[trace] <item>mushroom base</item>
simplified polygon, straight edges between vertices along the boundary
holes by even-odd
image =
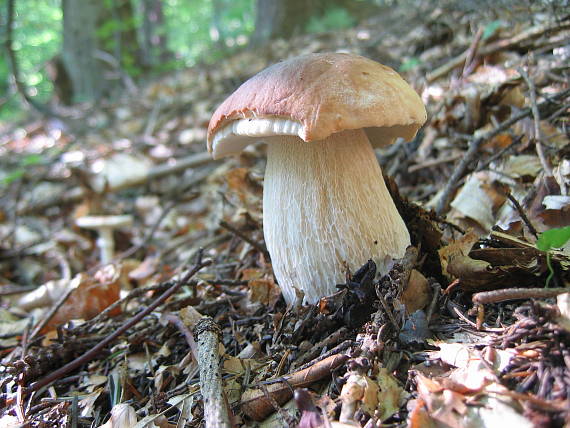
[[[263,204],[264,237],[272,260],[274,273],[288,304],[295,302],[297,296],[295,289],[302,290],[306,303],[316,303],[320,298],[337,292],[336,285],[345,282],[347,266],[353,272],[370,259],[375,261],[380,272],[385,272],[390,268],[392,260],[403,256],[410,242],[409,233],[392,200],[384,182],[375,154],[363,130],[351,130],[335,134],[321,141],[307,143],[297,137],[289,136],[267,138],[268,158],[265,177]]]

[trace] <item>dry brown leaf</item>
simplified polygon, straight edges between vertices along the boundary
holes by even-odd
[[[407,420],[409,428],[436,428],[439,426],[437,422],[430,417],[429,413],[426,408],[425,403],[422,399],[418,399],[410,402],[410,406],[412,409],[409,414]]]
[[[384,421],[399,411],[403,399],[406,395],[405,392],[391,373],[390,374],[386,368],[381,368],[376,377],[379,388],[377,393],[380,412],[380,419]]]
[[[429,303],[431,299],[431,291],[428,280],[420,272],[415,269],[412,269],[407,285],[401,297],[402,302],[406,308],[407,313],[411,314],[426,307]]]
[[[109,271],[110,268],[115,269],[114,265],[108,265],[103,269],[107,269],[107,273],[98,272],[94,277],[90,277],[86,274],[82,273],[77,275],[71,282],[70,286],[74,289],[69,297],[52,318],[42,331],[46,332],[73,319],[90,319],[97,315],[113,303],[119,299],[120,288],[120,270],[112,272]],[[114,316],[121,313],[121,308],[118,307],[110,312],[109,316]]]
[[[263,304],[267,306],[273,306],[281,296],[281,291],[280,289],[273,279],[262,279],[252,280],[248,282],[249,291],[249,295],[252,302],[258,302]]]

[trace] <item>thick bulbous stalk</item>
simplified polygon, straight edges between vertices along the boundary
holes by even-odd
[[[274,273],[288,304],[296,300],[295,287],[303,291],[306,303],[315,303],[321,298],[337,291],[336,284],[345,283],[346,265],[353,272],[369,259],[374,259],[380,272],[387,272],[393,259],[401,258],[410,242],[409,233],[393,202],[384,182],[374,151],[363,130],[351,130],[335,134],[322,141],[307,143],[296,137],[288,136],[268,138],[268,159],[266,168],[263,201],[264,236],[272,261]]]

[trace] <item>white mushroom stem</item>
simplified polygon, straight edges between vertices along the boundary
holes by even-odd
[[[104,264],[110,263],[113,259],[115,246],[113,234],[113,228],[109,227],[102,227],[98,229],[99,235],[96,242],[97,246],[100,251],[101,263]]]
[[[304,292],[306,302],[314,303],[324,296],[334,293],[336,284],[345,283],[346,265],[353,272],[371,258],[377,263],[380,272],[387,272],[393,259],[401,258],[410,242],[409,233],[393,202],[384,182],[373,148],[363,130],[350,130],[335,134],[321,141],[307,143],[294,136],[268,137],[268,154],[263,197],[263,217],[265,241],[272,259],[275,276],[288,304],[296,300],[295,287]]]

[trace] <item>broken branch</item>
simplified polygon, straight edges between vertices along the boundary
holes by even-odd
[[[266,391],[257,388],[246,390],[241,397],[242,409],[245,414],[256,421],[262,421],[268,416],[276,410],[272,402],[274,399],[280,406],[285,403],[293,396],[293,388],[298,387],[305,387],[329,375],[335,369],[348,360],[348,356],[343,354],[336,354],[314,364],[310,367],[293,373],[283,378],[275,380],[278,382],[266,386]]]
[[[200,389],[203,397],[204,409],[204,419],[206,428],[230,428],[232,425],[230,412],[227,400],[224,393],[219,364],[219,348],[221,331],[215,322],[209,317],[204,317],[194,326],[193,334],[197,343],[198,360],[200,375]]]
[[[565,23],[553,26],[546,25],[536,26],[529,29],[510,38],[499,40],[486,46],[479,48],[479,55],[484,56],[490,55],[496,52],[516,46],[524,42],[537,38],[546,33],[553,33],[570,28],[570,23]],[[465,64],[471,49],[468,49],[458,56],[428,74],[426,78],[428,82],[432,82],[442,76],[448,73],[455,68]]]

